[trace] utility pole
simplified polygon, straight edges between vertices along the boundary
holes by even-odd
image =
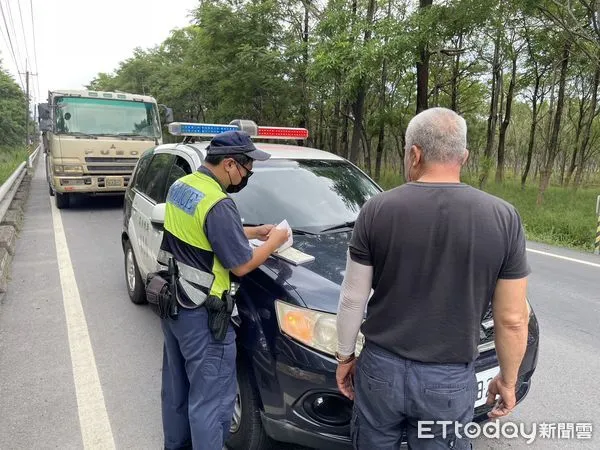
[[[26,112],[25,143],[27,147],[29,144],[29,126],[30,104],[30,98],[29,93],[30,87],[29,89],[30,84],[29,82],[30,76],[37,76],[37,74],[33,74],[29,72],[28,67],[28,62],[26,58],[26,72],[23,74],[26,75]]]

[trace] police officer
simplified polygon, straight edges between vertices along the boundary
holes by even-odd
[[[236,394],[236,356],[235,333],[227,314],[231,313],[231,305],[226,306],[231,283],[230,273],[240,277],[260,266],[288,237],[287,231],[277,229],[270,225],[244,228],[235,204],[228,194],[240,191],[245,187],[252,172],[253,160],[266,161],[271,155],[256,148],[247,133],[240,131],[230,131],[215,136],[208,147],[204,164],[194,173],[182,177],[171,186],[167,197],[163,239],[159,261],[164,264],[169,257],[175,260],[178,272],[177,292],[178,312],[176,316],[161,319],[164,339],[162,382],[162,413],[165,449],[221,450],[227,438],[233,413]],[[209,325],[209,301],[217,305],[222,304],[227,319],[221,336],[216,335]],[[248,239],[259,239],[265,241],[263,245],[253,250]]]

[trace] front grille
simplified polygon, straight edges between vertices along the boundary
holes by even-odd
[[[136,163],[139,158],[131,157],[86,157],[85,159],[86,163]]]
[[[109,174],[131,174],[136,166],[134,165],[87,165],[88,173]]]
[[[137,158],[123,157],[124,158],[110,157],[105,158],[99,157],[86,157],[85,160],[88,173],[93,174],[131,174],[133,171],[138,160]]]

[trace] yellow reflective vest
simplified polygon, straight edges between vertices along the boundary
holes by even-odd
[[[230,289],[230,271],[224,268],[215,254],[205,231],[205,222],[207,215],[214,205],[228,196],[216,180],[201,172],[196,171],[177,180],[169,190],[165,211],[164,229],[185,243],[198,249],[203,250],[203,254],[207,255],[212,264],[210,269],[214,279],[209,289],[209,293],[221,298],[223,292]],[[196,269],[205,270],[205,268],[197,267]]]

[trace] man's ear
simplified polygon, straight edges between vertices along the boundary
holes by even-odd
[[[465,149],[465,155],[461,164],[461,166],[465,165],[467,161],[469,156],[469,152],[468,149]]]
[[[415,167],[419,165],[422,161],[422,151],[418,146],[414,145],[410,147],[410,151],[412,162],[411,166]]]
[[[224,158],[222,162],[223,166],[224,170],[225,169],[234,165],[235,165],[235,161],[233,158],[227,157],[228,158]]]

